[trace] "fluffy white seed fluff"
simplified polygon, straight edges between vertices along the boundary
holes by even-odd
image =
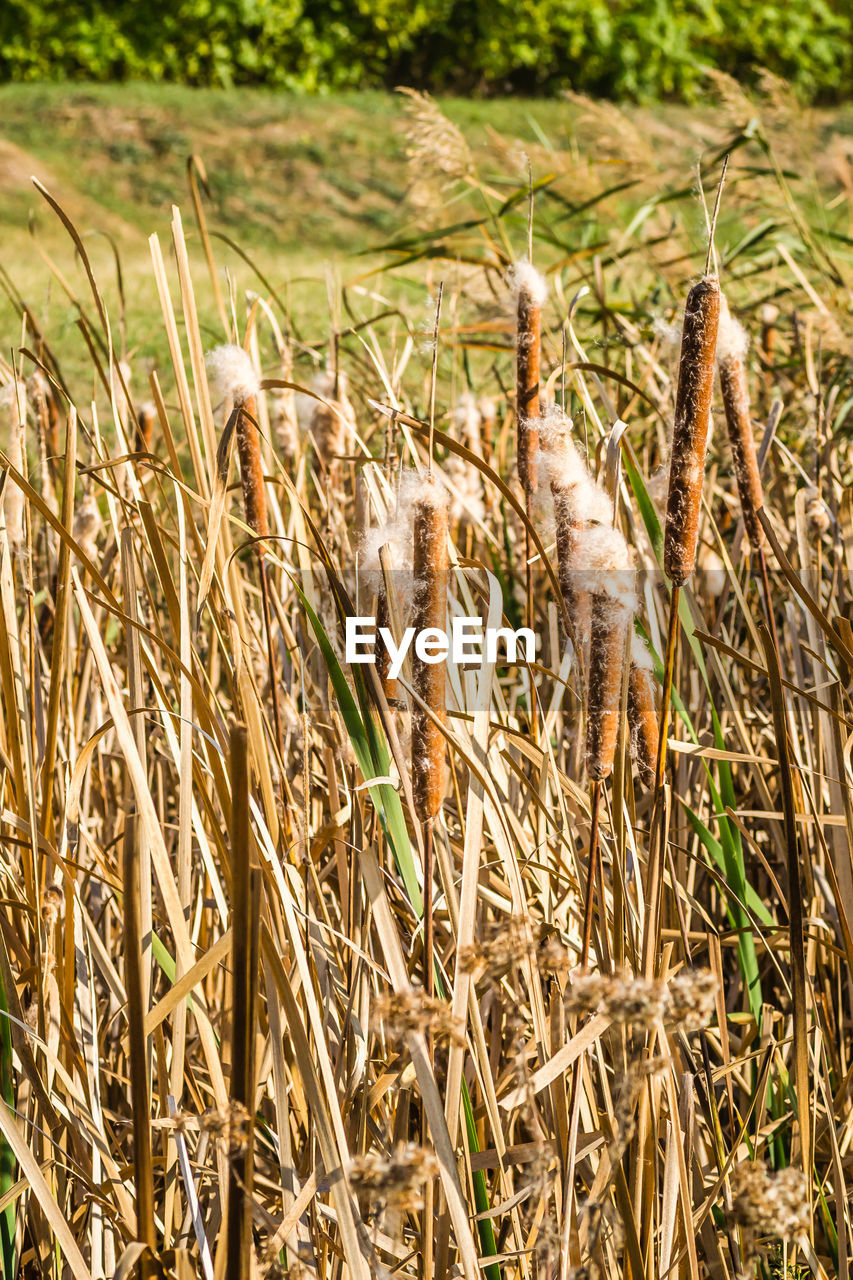
[[[438,506],[447,502],[447,494],[440,486],[414,471],[406,471],[401,474],[395,513],[384,523],[369,529],[363,535],[360,552],[360,569],[368,590],[378,591],[384,580],[380,552],[382,548],[386,547],[386,561],[390,569],[401,615],[408,616],[413,596],[414,586],[412,575],[413,561],[413,539],[415,504],[420,501],[427,501]]]
[[[631,660],[633,665],[638,668],[645,671],[652,672],[654,668],[652,656],[650,651],[646,643],[638,633],[634,632],[632,636],[631,645]]]
[[[510,288],[514,295],[518,296],[524,293],[536,303],[543,305],[547,297],[547,283],[544,277],[533,266],[525,256],[513,264],[508,273],[507,280]]]
[[[578,523],[595,525],[609,523],[612,519],[612,506],[609,498],[592,477],[571,436],[572,419],[555,405],[551,405],[541,419],[540,432],[540,448],[537,462],[539,473],[539,489],[547,492],[551,485],[571,491],[573,515]]]
[[[236,406],[241,405],[256,395],[260,388],[260,382],[249,355],[239,345],[227,344],[214,348],[204,357],[214,404],[220,404],[227,400]]]
[[[736,358],[744,359],[748,348],[748,337],[742,325],[731,315],[725,295],[721,293],[716,354],[718,362],[724,362]]]
[[[637,608],[637,601],[632,553],[621,532],[607,525],[588,527],[576,540],[572,568],[576,591],[607,598],[614,607],[633,614]]]

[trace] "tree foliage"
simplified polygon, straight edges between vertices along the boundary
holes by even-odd
[[[474,0],[415,0],[404,6],[393,0],[147,0],[116,0],[105,5],[94,0],[6,0],[0,8],[0,78],[7,80],[61,79],[174,81],[198,85],[250,84],[305,91],[390,87],[404,83],[438,92],[554,94],[566,89],[620,99],[695,98],[704,68],[710,65],[748,82],[760,66],[788,79],[809,99],[830,100],[844,96],[853,68],[853,13],[847,0],[676,0]]]

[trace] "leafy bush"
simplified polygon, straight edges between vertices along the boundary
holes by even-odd
[[[829,100],[843,96],[853,68],[853,18],[847,0],[752,0],[547,0],[416,0],[404,7],[395,0],[175,0],[122,0],[105,7],[91,0],[7,0],[0,11],[0,79],[168,80],[200,85],[254,84],[310,91],[391,86],[402,82],[435,91],[554,93],[566,88],[612,98],[696,97],[704,66],[711,65],[744,80],[762,66],[790,80],[807,98]]]

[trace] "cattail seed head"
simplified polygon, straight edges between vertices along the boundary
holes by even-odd
[[[546,294],[545,280],[525,258],[515,264],[510,274],[510,282],[517,296],[516,361],[517,462],[520,481],[526,493],[534,492],[537,483],[536,460],[539,445],[538,424],[540,405],[540,374],[541,310]]]
[[[215,348],[207,353],[205,361],[214,404],[229,402],[232,407],[237,407],[255,398],[260,388],[259,379],[248,353],[235,344],[226,344]]]
[[[685,308],[670,468],[664,553],[664,569],[674,585],[683,585],[692,574],[695,562],[702,487],[709,425],[720,300],[720,290],[716,277],[706,276],[690,289]]]
[[[763,493],[750,417],[750,406],[744,362],[748,344],[746,333],[730,313],[725,296],[721,294],[717,343],[717,361],[721,390],[745,528],[751,545],[758,552],[764,544],[764,533],[758,514],[763,504]]]
[[[413,565],[415,584],[413,624],[416,635],[429,629],[445,630],[447,602],[447,513],[446,494],[435,479],[426,481],[414,504]],[[416,812],[422,823],[430,822],[439,812],[444,794],[445,740],[441,729],[419,704],[414,704],[412,711],[413,788]],[[416,652],[413,661],[413,681],[416,692],[440,723],[445,722],[445,660],[429,663],[423,661]]]
[[[102,524],[97,502],[93,492],[90,487],[83,495],[82,500],[76,508],[72,528],[72,536],[89,559],[93,559],[97,549],[97,540]]]
[[[326,467],[330,466],[342,455],[346,454],[356,427],[355,411],[347,395],[347,384],[345,374],[339,371],[337,375],[330,371],[316,382],[318,394],[323,397],[323,401],[315,401],[311,420],[310,429],[318,455]]]
[[[236,416],[235,429],[238,449],[246,523],[259,538],[268,536],[269,529],[257,417],[256,397],[260,388],[260,381],[248,353],[236,345],[228,344],[213,349],[206,355],[206,364],[214,400],[225,405],[231,405]],[[255,553],[262,557],[266,551],[262,543],[255,543]]]
[[[806,491],[804,511],[809,530],[816,536],[821,536],[827,532],[831,525],[831,517],[818,489],[810,488]]]
[[[550,488],[553,504],[554,528],[558,565],[558,578],[564,602],[571,622],[575,647],[578,652],[585,652],[589,642],[592,611],[590,592],[577,587],[575,581],[576,560],[584,531],[593,526],[610,523],[613,508],[608,497],[592,478],[571,437],[572,420],[560,410],[552,405],[543,416],[540,437],[541,447],[537,461],[540,486]]]
[[[588,777],[596,782],[606,779],[612,770],[618,733],[623,667],[630,623],[637,604],[630,552],[622,535],[612,527],[600,526],[585,530],[578,543],[572,580],[574,591],[586,591],[592,599],[587,708],[586,763]]]
[[[642,641],[635,635],[632,641],[628,696],[628,714],[632,748],[641,781],[650,790],[655,783],[659,728],[654,699],[651,669],[651,656]]]
[[[260,435],[256,422],[257,407],[254,397],[248,397],[234,410],[237,415],[236,431],[246,523],[258,538],[263,538],[269,534],[269,528],[260,443]],[[261,557],[265,552],[264,544],[259,542],[255,544],[255,551]]]
[[[136,451],[141,452],[151,452],[154,428],[157,415],[155,405],[151,402],[145,402],[140,407],[137,420],[136,441]]]

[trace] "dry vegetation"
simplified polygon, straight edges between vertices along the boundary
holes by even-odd
[[[0,1005],[0,1254],[4,1276],[267,1276],[485,1280],[850,1275],[851,1243],[853,915],[853,535],[848,438],[853,178],[843,140],[815,175],[815,136],[774,81],[756,104],[718,80],[719,108],[703,135],[706,188],[731,156],[716,240],[719,284],[750,345],[725,318],[715,374],[718,276],[695,287],[680,369],[678,352],[689,285],[702,274],[708,235],[693,175],[663,171],[642,130],[613,107],[575,104],[590,145],[533,150],[532,272],[525,159],[495,136],[490,173],[429,99],[409,100],[411,228],[385,251],[389,272],[329,290],[329,325],[311,333],[269,278],[221,276],[198,190],[149,248],[166,359],[157,369],[130,367],[124,307],[110,304],[58,190],[40,192],[69,239],[52,268],[77,317],[75,369],[84,353],[89,375],[66,380],[63,351],[5,267],[3,281],[20,317],[3,366],[0,557]],[[537,632],[536,664],[364,666],[344,662],[345,616],[376,613],[394,631],[464,615]],[[394,301],[399,273],[428,280],[429,302],[407,310]],[[516,377],[536,422],[515,422]],[[713,434],[701,470],[709,387]],[[676,484],[666,493],[674,421]]]

